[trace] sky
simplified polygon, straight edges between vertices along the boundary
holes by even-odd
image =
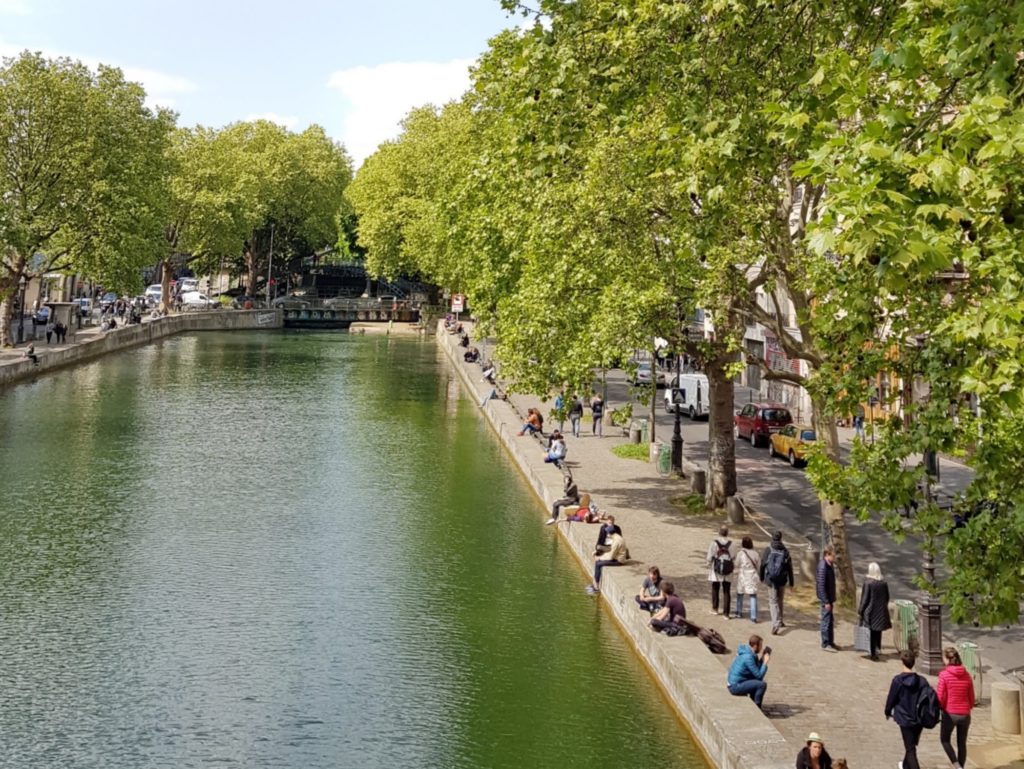
[[[129,79],[143,83],[151,105],[168,106],[179,113],[179,125],[223,126],[233,121],[266,118],[298,131],[315,122],[344,144],[357,166],[384,140],[398,136],[400,120],[411,108],[429,103],[438,105],[459,97],[469,85],[468,66],[486,49],[489,38],[505,28],[518,25],[522,19],[506,15],[498,0],[277,0],[87,0],[0,0],[0,56],[14,56],[26,49],[50,56],[70,56],[94,67],[100,63],[121,67]]]

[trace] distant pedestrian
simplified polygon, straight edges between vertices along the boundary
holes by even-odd
[[[45,331],[46,341],[48,345],[51,344],[53,335],[54,335],[55,326],[52,320],[48,320],[48,321],[45,327]]]
[[[971,720],[971,713],[975,700],[975,693],[970,673],[964,668],[958,651],[953,647],[947,647],[944,652],[946,667],[939,674],[936,692],[941,710],[940,735],[940,742],[954,768],[961,769],[966,766],[966,743]],[[956,734],[957,748],[955,754],[950,740],[955,729]]]
[[[901,652],[900,658],[903,665],[903,671],[895,676],[892,680],[884,711],[886,719],[893,718],[900,728],[905,750],[905,754],[900,766],[904,769],[920,769],[916,752],[923,729],[918,717],[918,701],[923,689],[930,686],[926,680],[913,671],[916,661],[916,656],[911,650]]]
[[[794,575],[792,561],[788,550],[782,542],[782,531],[774,531],[769,547],[762,553],[760,573],[762,580],[768,588],[771,623],[771,633],[776,636],[785,625],[784,620],[784,598],[787,582],[789,587],[794,586]]]
[[[749,696],[760,710],[768,686],[764,679],[767,673],[771,654],[770,648],[766,647],[762,653],[763,639],[758,635],[752,635],[747,644],[742,644],[738,647],[736,656],[729,669],[727,677],[727,689],[735,696]]]
[[[551,518],[545,523],[548,525],[556,523],[558,519],[560,508],[572,505],[577,507],[580,502],[580,497],[577,485],[570,472],[564,477],[563,497],[553,502],[551,508]]]
[[[745,595],[749,597],[749,614],[752,622],[757,622],[757,587],[759,580],[760,556],[754,548],[751,537],[746,536],[742,538],[741,548],[736,554],[735,562],[736,572],[736,589],[734,618],[741,618],[743,613],[743,601]]]
[[[68,329],[67,325],[62,322],[58,322],[56,325],[56,329],[58,337],[57,341],[61,344],[65,344]]]
[[[859,405],[857,407],[857,412],[853,418],[853,424],[855,431],[855,436],[862,441],[865,439],[865,432],[864,428],[865,416],[865,412],[863,406]]]
[[[600,394],[594,392],[590,405],[592,412],[592,428],[594,436],[603,437],[603,430],[602,421],[604,406],[604,402]]]
[[[558,420],[558,428],[559,432],[564,432],[565,410],[565,401],[564,390],[559,392],[554,401],[553,406],[552,418]]]
[[[710,543],[706,556],[706,562],[708,566],[708,580],[711,584],[711,613],[729,616],[730,602],[730,581],[734,566],[733,559],[733,553],[734,549],[731,542],[728,538],[728,527],[724,525],[719,528],[719,535]],[[723,600],[720,605],[720,592]]]
[[[832,760],[825,747],[822,738],[815,732],[811,732],[807,739],[805,747],[798,754],[796,762],[796,769],[832,769],[833,765]]]
[[[872,660],[877,660],[881,646],[882,633],[892,627],[889,610],[889,592],[887,583],[883,580],[879,565],[873,561],[868,568],[867,577],[862,587],[858,613],[860,624],[870,629],[869,655]]]
[[[568,414],[571,425],[573,437],[580,438],[580,423],[583,417],[584,409],[582,400],[577,393],[574,397]]]
[[[834,565],[834,549],[830,546],[826,546],[817,567],[816,578],[816,592],[821,608],[820,632],[821,638],[821,648],[825,650],[838,651],[839,647],[834,643],[834,606],[836,599],[836,587]]]
[[[593,579],[586,591],[590,594],[595,594],[599,592],[602,572],[605,567],[624,565],[629,557],[628,549],[623,538],[620,533],[613,533],[608,540],[609,548],[607,552],[595,555]]]

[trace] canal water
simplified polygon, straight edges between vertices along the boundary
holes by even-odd
[[[538,503],[447,370],[433,342],[312,332],[237,332],[176,337],[0,391],[0,767],[322,767],[399,768],[624,767],[691,769],[707,766],[662,696],[597,601],[583,593],[584,575],[550,529],[542,526]]]

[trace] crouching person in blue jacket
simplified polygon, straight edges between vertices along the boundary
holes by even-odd
[[[762,638],[755,634],[749,638],[748,644],[740,644],[737,654],[728,672],[727,684],[730,693],[737,696],[749,696],[760,709],[768,684],[763,680],[767,673],[771,651],[770,647],[764,647]]]

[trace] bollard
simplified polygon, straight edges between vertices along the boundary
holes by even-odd
[[[628,438],[630,444],[640,444],[641,436],[639,425],[635,421],[630,423]]]
[[[671,468],[671,446],[663,443],[657,443],[657,457],[658,471],[660,475],[665,476],[669,475]]]
[[[640,442],[647,443],[649,442],[649,426],[647,418],[641,418],[637,420],[640,431]]]
[[[977,644],[964,640],[960,640],[956,645],[962,663],[966,671],[971,675],[975,696],[974,704],[980,703],[982,688],[982,664],[979,650]]]
[[[1021,732],[1021,701],[1020,686],[1000,681],[991,683],[991,705],[992,725],[993,729],[1004,734],[1015,735]]]

